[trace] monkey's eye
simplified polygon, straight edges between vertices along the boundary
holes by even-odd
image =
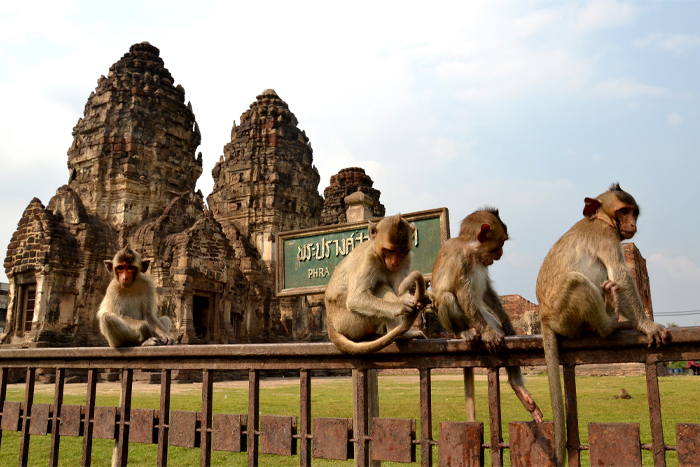
[[[127,267],[127,270],[130,272],[132,272],[136,270],[137,268],[135,266],[131,265]]]
[[[124,270],[124,266],[120,265],[114,268],[116,271],[121,272]]]

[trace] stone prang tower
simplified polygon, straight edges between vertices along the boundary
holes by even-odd
[[[275,233],[318,226],[323,200],[318,192],[319,174],[313,163],[312,149],[305,133],[297,128],[297,119],[282,99],[271,88],[258,95],[247,111],[242,114],[239,125],[234,124],[231,134],[231,142],[224,146],[224,155],[212,171],[215,186],[207,201],[215,216],[228,234],[234,226],[251,240],[260,252],[264,261],[274,261],[273,239]]]
[[[195,158],[194,154],[201,141],[199,129],[190,103],[185,104],[185,89],[180,85],[174,86],[172,77],[159,56],[159,50],[146,42],[132,46],[126,54],[110,68],[108,76],[99,77],[97,89],[89,96],[83,116],[73,130],[74,140],[68,152],[69,187],[78,194],[87,210],[119,229],[123,236],[128,236],[132,227],[140,225],[144,220],[160,213],[174,199],[184,192],[194,190],[196,182],[202,172],[202,155]]]

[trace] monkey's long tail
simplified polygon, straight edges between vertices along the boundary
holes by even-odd
[[[566,450],[566,437],[565,414],[559,367],[559,356],[557,338],[555,332],[547,325],[543,323],[542,327],[543,345],[547,367],[551,401],[554,421],[555,447],[556,465],[562,467],[565,465]]]
[[[367,342],[354,342],[336,331],[330,319],[327,323],[328,334],[331,341],[342,351],[346,353],[355,355],[372,353],[380,350],[389,345],[409,330],[420,313],[420,309],[418,309],[404,316],[402,322],[383,336],[375,340]],[[400,295],[410,289],[414,281],[416,288],[414,302],[417,303],[424,299],[426,291],[425,281],[422,275],[419,271],[414,271],[402,281],[399,287],[399,291]]]

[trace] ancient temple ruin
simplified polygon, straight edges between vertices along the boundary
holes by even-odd
[[[209,210],[195,185],[202,172],[202,154],[195,154],[201,138],[191,104],[185,100],[185,88],[175,84],[156,47],[144,42],[134,46],[99,79],[73,132],[74,140],[68,152],[68,181],[46,205],[36,198],[27,206],[9,245],[4,265],[10,284],[7,324],[0,340],[3,345],[25,346],[105,345],[94,316],[111,278],[102,263],[127,243],[144,257],[154,259],[149,273],[157,285],[158,314],[170,316],[175,325],[173,333],[182,344],[314,340],[325,338],[318,297],[278,300],[274,297],[275,233],[318,226],[325,200],[318,194],[319,177],[310,143],[287,104],[272,90],[265,90],[233,126],[230,140],[212,173],[216,185],[208,198]],[[332,178],[329,190],[340,193],[334,181],[342,179],[342,192],[364,190],[376,199],[377,215],[384,215],[378,192],[362,169],[346,169]],[[344,222],[344,206],[332,203],[337,222]]]

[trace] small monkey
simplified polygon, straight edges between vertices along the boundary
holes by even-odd
[[[565,416],[560,379],[557,334],[571,338],[577,337],[583,330],[595,331],[604,338],[611,333],[620,314],[627,318],[634,327],[648,336],[650,346],[665,343],[669,334],[662,325],[653,322],[647,317],[633,278],[626,265],[621,241],[631,239],[637,231],[636,223],[640,210],[634,198],[615,183],[604,193],[595,198],[584,198],[584,218],[578,222],[554,244],[544,261],[537,279],[536,292],[540,307],[540,315],[545,356],[547,366],[555,429],[555,449],[557,465],[564,465],[566,450]]]
[[[167,345],[175,343],[169,334],[172,323],[167,316],[158,318],[156,314],[155,287],[152,279],[145,274],[150,264],[150,260],[141,260],[140,256],[127,245],[116,253],[113,260],[105,260],[105,266],[113,277],[97,313],[100,329],[111,347],[120,347],[148,345]]]
[[[329,338],[341,351],[351,354],[365,354],[378,351],[398,339],[426,338],[423,333],[411,328],[420,311],[426,304],[426,284],[420,271],[410,272],[412,256],[411,248],[414,226],[397,215],[383,219],[376,224],[369,222],[369,240],[360,244],[337,265],[325,291],[325,301],[327,312],[327,326]],[[355,342],[379,333],[385,327],[388,333],[369,342]],[[408,292],[416,284],[414,297]]]
[[[622,399],[626,400],[634,398],[623,388],[622,388],[619,394],[613,397],[613,399]]]
[[[432,301],[442,325],[472,345],[479,337],[491,353],[504,349],[503,337],[517,334],[512,323],[491,283],[487,268],[502,257],[504,243],[508,238],[507,227],[501,220],[497,209],[486,207],[471,214],[462,221],[459,236],[447,241],[439,251],[432,275]],[[516,395],[537,423],[542,421],[542,413],[526,388],[520,367],[507,367],[508,380]],[[465,390],[468,422],[476,421],[474,401],[474,374],[472,368],[464,368]]]

